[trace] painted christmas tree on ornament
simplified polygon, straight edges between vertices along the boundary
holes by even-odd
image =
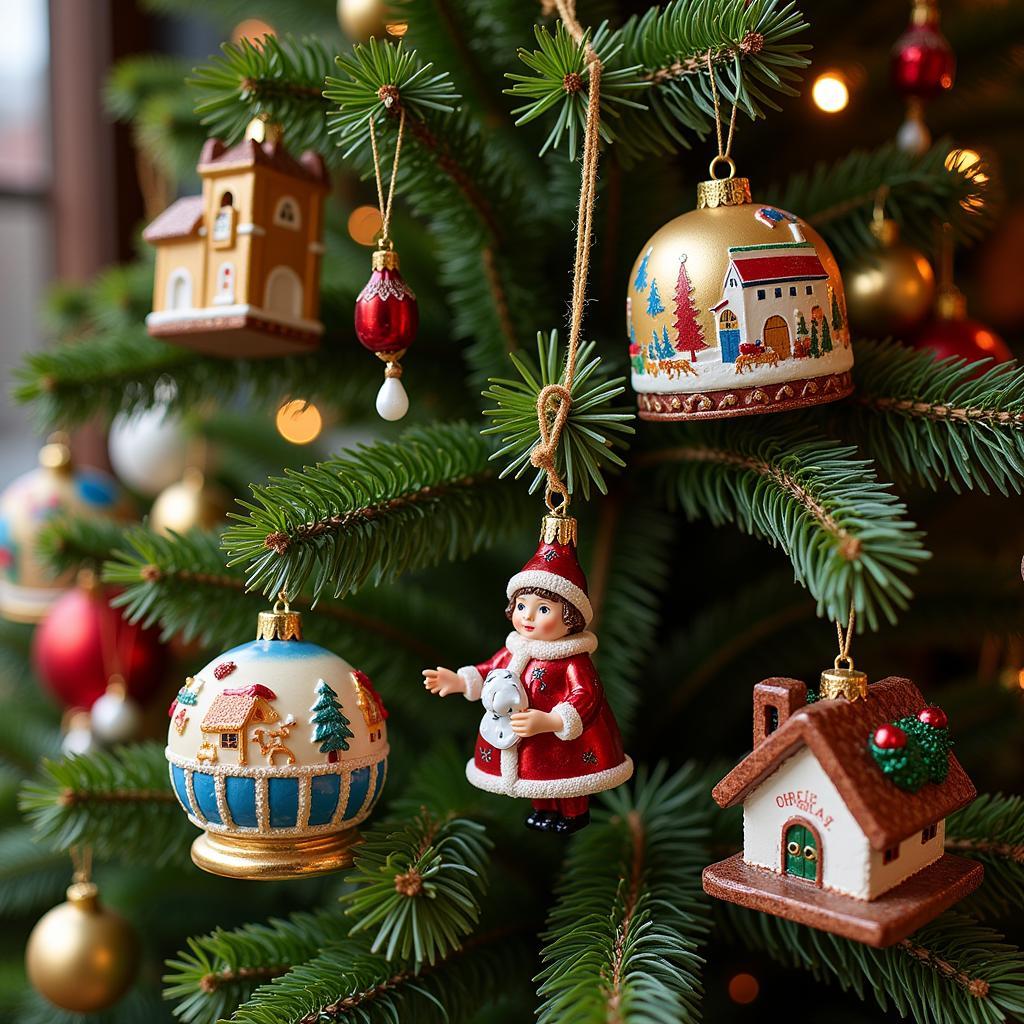
[[[534,556],[508,581],[506,615],[514,627],[502,648],[486,661],[454,670],[441,667],[424,670],[426,690],[443,697],[458,693],[485,706],[473,756],[465,767],[471,784],[488,792],[531,800],[532,808],[524,823],[531,829],[569,835],[589,823],[589,796],[625,783],[633,774],[633,761],[624,753],[620,733],[590,655],[597,649],[597,637],[586,629],[593,617],[585,579],[576,554],[576,521],[568,516],[550,515],[543,519],[540,544]]]
[[[873,684],[852,666],[844,669],[823,672],[819,697],[811,703],[806,685],[796,679],[770,678],[754,686],[753,749],[712,791],[721,807],[743,806],[743,852],[705,868],[702,885],[709,895],[879,947],[895,944],[979,887],[985,871],[980,863],[943,852],[945,817],[974,800],[976,789],[951,751],[946,713],[928,704],[909,679],[890,677]]]

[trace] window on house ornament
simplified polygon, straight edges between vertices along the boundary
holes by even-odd
[[[789,293],[791,297],[795,297],[797,294],[797,290],[796,286],[791,286],[789,292]]]
[[[937,823],[933,823],[922,829],[921,840],[922,844],[930,841],[936,837],[937,833]]]
[[[230,245],[233,239],[235,209],[233,205],[233,194],[227,190],[221,197],[220,206],[214,220],[212,235],[212,240],[215,244]]]
[[[774,292],[775,298],[782,298],[782,287],[775,287]]]
[[[757,289],[757,300],[764,300],[766,296],[766,292],[765,289]]]
[[[221,747],[225,749],[238,749],[238,735],[234,733],[225,733],[221,735]]]
[[[301,225],[301,219],[298,205],[294,197],[286,196],[278,200],[273,219],[273,224],[294,230],[298,230]]]
[[[809,296],[813,294],[813,286],[807,285],[805,288],[805,294]]]
[[[886,849],[883,854],[883,863],[887,865],[899,858],[899,845]]]

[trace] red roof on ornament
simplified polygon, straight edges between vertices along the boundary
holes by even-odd
[[[827,275],[819,257],[815,255],[788,255],[784,256],[733,258],[733,263],[744,285],[791,279],[825,278]]]

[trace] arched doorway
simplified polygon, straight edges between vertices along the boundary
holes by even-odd
[[[740,334],[738,317],[730,310],[726,309],[720,314],[718,326],[719,340],[721,351],[721,358],[723,362],[735,362],[739,354]]]
[[[765,346],[774,350],[781,361],[790,357],[791,351],[789,325],[783,317],[778,315],[773,315],[766,320],[762,334],[762,338]]]
[[[800,819],[793,819],[784,825],[782,857],[784,873],[788,876],[805,879],[821,886],[823,850],[817,830],[807,822]]]
[[[294,270],[285,266],[278,266],[271,271],[266,280],[264,300],[264,309],[277,315],[298,320],[302,316],[303,294],[302,281]]]
[[[190,309],[192,305],[192,283],[191,276],[188,270],[184,268],[177,268],[171,274],[167,282],[165,302],[166,308],[170,310],[177,310]]]

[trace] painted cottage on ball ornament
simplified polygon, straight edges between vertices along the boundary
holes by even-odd
[[[944,853],[945,817],[972,801],[977,792],[950,749],[944,712],[929,706],[911,680],[891,677],[856,691],[822,690],[822,698],[809,704],[806,684],[795,679],[766,679],[754,688],[754,748],[712,791],[721,807],[743,806],[743,851],[704,870],[704,888],[710,895],[875,946],[887,946],[900,940],[979,886],[984,872],[979,862]]]

